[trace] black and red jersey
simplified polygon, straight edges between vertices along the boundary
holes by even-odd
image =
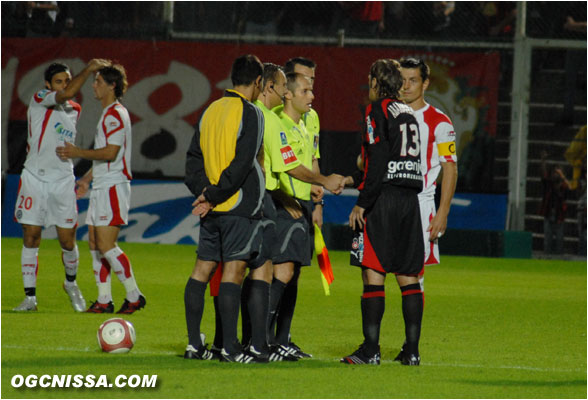
[[[363,175],[358,188],[360,192],[357,205],[365,209],[371,207],[382,190],[382,185],[394,185],[406,188],[412,188],[419,192],[423,189],[422,169],[420,151],[419,129],[413,110],[408,106],[400,101],[389,98],[383,98],[368,105],[365,119],[366,131],[362,141],[362,156],[364,167]]]

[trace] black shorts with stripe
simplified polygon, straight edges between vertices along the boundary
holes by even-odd
[[[263,229],[260,219],[255,219],[233,215],[211,214],[201,220],[200,229],[200,234],[197,253],[199,259],[206,261],[226,262],[239,260],[247,262],[249,264],[258,257],[262,249]]]
[[[264,264],[268,260],[275,261],[278,255],[277,244],[276,222],[277,214],[276,208],[273,200],[269,192],[266,190],[263,201],[263,208],[261,221],[263,232],[263,239],[261,253],[251,263],[251,268],[256,268]]]
[[[418,194],[415,190],[392,185],[384,185],[383,189],[373,206],[364,213],[366,220],[363,230],[354,232],[350,257],[351,265],[369,268],[382,273],[392,273],[404,275],[417,275],[422,270],[424,261],[424,247],[418,198]]]
[[[303,216],[297,219],[293,219],[286,209],[278,202],[275,203],[276,209],[276,239],[277,237],[276,249],[277,255],[274,260],[274,264],[280,264],[290,262],[303,266],[309,266],[311,262],[311,225],[309,225],[309,215],[312,222],[312,202],[297,199],[302,208]]]

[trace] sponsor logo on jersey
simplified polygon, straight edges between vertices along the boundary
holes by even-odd
[[[99,219],[100,221],[104,221],[108,220],[108,216],[100,216]]]
[[[420,171],[421,167],[420,161],[390,161],[388,164],[388,173],[393,174],[399,171],[405,171],[409,172],[414,171]]]
[[[288,145],[288,142],[285,132],[280,132],[280,137],[282,146],[283,145]]]
[[[391,180],[396,179],[403,179],[422,180],[421,171],[421,165],[420,161],[410,161],[390,161],[388,164],[388,170],[387,179]]]
[[[280,150],[285,165],[287,165],[293,162],[297,161],[297,159],[293,151],[289,145],[288,146],[282,147]]]
[[[109,124],[110,127],[117,127],[119,125],[118,121],[111,121]]]
[[[368,116],[366,120],[367,130],[369,143],[372,144],[376,143],[375,142],[374,137],[374,128],[372,124],[371,118]]]
[[[65,141],[72,142],[74,137],[74,133],[71,131],[65,128],[61,122],[57,122],[54,126],[55,130],[58,134],[60,138],[58,139],[61,141]]]
[[[74,222],[75,221],[71,218],[69,218],[64,221],[69,224]]]

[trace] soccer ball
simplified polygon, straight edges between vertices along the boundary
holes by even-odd
[[[121,318],[113,318],[107,320],[103,323],[100,326],[97,333],[97,338],[99,345],[104,352],[113,353],[127,353],[133,348],[136,338],[134,326],[128,321]]]

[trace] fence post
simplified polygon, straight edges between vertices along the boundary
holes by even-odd
[[[508,201],[507,230],[524,230],[525,224],[526,189],[528,146],[528,131],[531,73],[531,47],[526,36],[526,2],[519,1],[517,5],[517,17],[514,47],[511,118],[510,123],[510,142],[508,186],[509,192]]]

